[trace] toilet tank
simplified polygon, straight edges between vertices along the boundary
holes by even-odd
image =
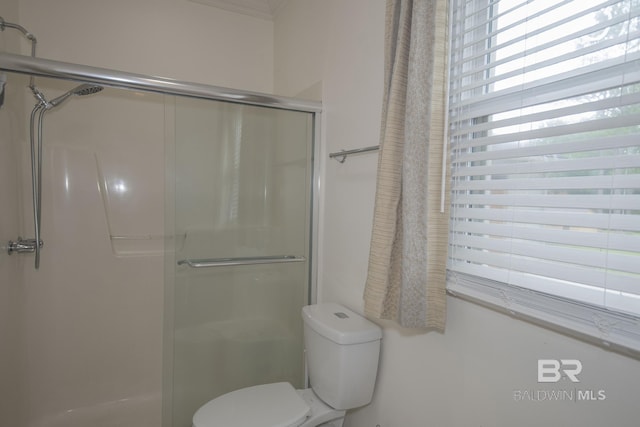
[[[361,316],[338,304],[325,303],[303,307],[304,333],[305,348],[310,384],[316,395],[334,409],[343,410],[354,408],[368,404],[372,398],[377,372],[382,332],[378,326]]]

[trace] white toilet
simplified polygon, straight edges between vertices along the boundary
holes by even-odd
[[[382,333],[379,327],[361,316],[338,304],[328,303],[303,307],[304,337],[307,364],[311,388],[296,391],[291,384],[285,382],[253,386],[228,393],[210,401],[198,409],[193,418],[193,427],[341,427],[347,410],[368,404],[372,398],[377,372],[380,344]]]

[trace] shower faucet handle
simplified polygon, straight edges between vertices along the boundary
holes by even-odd
[[[35,252],[36,248],[36,243],[35,239],[23,239],[20,237],[15,241],[9,241],[7,251],[10,256],[13,253],[31,253]],[[43,242],[41,239],[39,242],[39,248],[43,248]]]

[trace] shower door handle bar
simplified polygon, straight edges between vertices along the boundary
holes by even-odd
[[[306,258],[301,256],[287,255],[281,255],[279,256],[247,257],[231,258],[198,259],[189,259],[181,260],[176,263],[179,265],[186,265],[192,268],[205,268],[246,265],[269,264],[281,263],[302,262],[306,261]]]

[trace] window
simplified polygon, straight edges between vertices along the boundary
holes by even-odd
[[[498,305],[510,311],[567,328],[611,344],[640,351],[640,0],[451,0],[450,139],[452,158],[452,206],[447,288],[452,292]]]

